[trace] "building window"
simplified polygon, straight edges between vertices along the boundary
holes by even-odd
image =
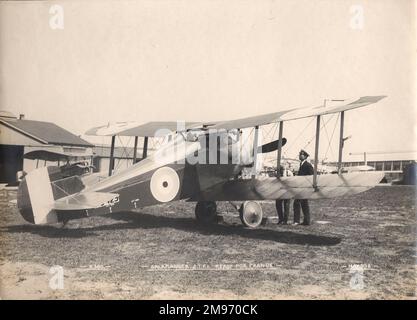
[[[393,166],[392,170],[395,171],[400,171],[401,169],[401,161],[393,161]]]
[[[382,171],[383,169],[383,162],[379,162],[379,161],[375,163],[375,170],[378,171]]]

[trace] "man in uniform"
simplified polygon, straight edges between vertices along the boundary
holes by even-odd
[[[307,199],[295,199],[293,204],[294,214],[294,225],[300,224],[300,209],[302,208],[304,218],[302,225],[310,225],[310,215],[309,204]],[[314,170],[312,165],[307,160],[309,154],[305,150],[301,150],[299,154],[299,160],[301,161],[298,173],[298,176],[305,176],[314,174]]]

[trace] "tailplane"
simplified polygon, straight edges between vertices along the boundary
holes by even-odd
[[[79,176],[73,176],[67,177],[61,172],[60,168],[51,166],[37,169],[32,171],[24,177],[20,184],[17,195],[17,206],[22,217],[28,222],[35,224],[51,224],[72,219],[71,211],[83,211],[101,207],[117,201],[119,195],[114,193],[96,192],[92,192],[84,191],[85,186]],[[56,212],[59,211],[59,216]]]

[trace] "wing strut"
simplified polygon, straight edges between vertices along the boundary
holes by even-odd
[[[148,136],[146,136],[144,137],[143,152],[142,159],[145,159],[147,157],[148,145]]]
[[[343,132],[344,130],[344,111],[341,112],[340,125],[340,133],[339,146],[338,165],[338,173],[341,174],[342,170],[342,155],[344,144]]]
[[[253,157],[254,157],[253,161],[252,178],[254,179],[256,175],[257,161],[258,140],[258,136],[259,126],[255,126],[254,138],[253,151]]]
[[[110,155],[109,170],[109,176],[111,176],[114,168],[114,158],[115,140],[116,136],[114,135],[112,136],[111,145]]]
[[[318,159],[319,147],[320,127],[320,120],[321,116],[319,114],[316,119],[316,130],[315,149],[314,164],[313,183],[313,189],[314,187],[315,191],[318,191],[317,183],[317,179]]]
[[[134,143],[134,149],[133,160],[133,164],[135,164],[137,160],[137,152],[138,140],[138,136],[135,136]]]
[[[278,143],[277,162],[277,177],[279,180],[280,176],[281,161],[282,153],[282,144],[283,126],[284,125],[283,121],[280,121],[279,124],[279,132]]]

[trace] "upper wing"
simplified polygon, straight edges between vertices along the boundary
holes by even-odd
[[[337,104],[322,105],[317,107],[298,108],[272,113],[229,121],[221,122],[209,127],[215,129],[222,129],[229,130],[237,128],[241,129],[244,128],[259,126],[281,121],[294,120],[309,117],[334,113],[344,111],[361,107],[375,103],[386,97],[387,96],[365,96],[357,99],[343,100],[339,100]]]
[[[158,130],[163,129],[173,132],[177,132],[192,129],[201,129],[208,128],[220,130],[221,129],[229,130],[234,129],[240,129],[270,124],[275,122],[293,120],[314,116],[329,114],[357,108],[375,103],[387,96],[365,96],[356,99],[344,100],[338,100],[337,104],[331,103],[315,107],[297,108],[261,115],[234,120],[226,121],[202,122],[188,122],[162,121],[150,122],[143,124],[136,122],[121,122],[93,128],[86,132],[87,135],[110,136],[118,135],[123,136],[155,137]]]
[[[91,150],[86,150],[83,152],[76,152],[64,150],[64,148],[60,146],[55,146],[46,148],[42,147],[25,147],[25,154],[22,156],[26,159],[35,160],[39,159],[40,160],[53,161],[51,162],[60,161],[64,161],[72,159],[83,158],[91,157],[93,154]]]
[[[85,133],[86,135],[107,136],[112,136],[116,135],[121,136],[128,136],[151,137],[155,137],[158,130],[163,129],[173,132],[178,131],[191,129],[197,127],[203,126],[203,123],[193,122],[188,122],[162,121],[155,121],[142,124],[138,122],[119,122],[115,123],[93,128],[89,130]]]
[[[52,162],[61,161],[65,161],[71,159],[78,158],[89,157],[93,154],[89,153],[66,152],[56,150],[50,151],[52,150],[48,150],[36,149],[38,150],[33,150],[25,153],[24,156],[25,159],[35,160],[39,159],[40,160],[50,161]]]

